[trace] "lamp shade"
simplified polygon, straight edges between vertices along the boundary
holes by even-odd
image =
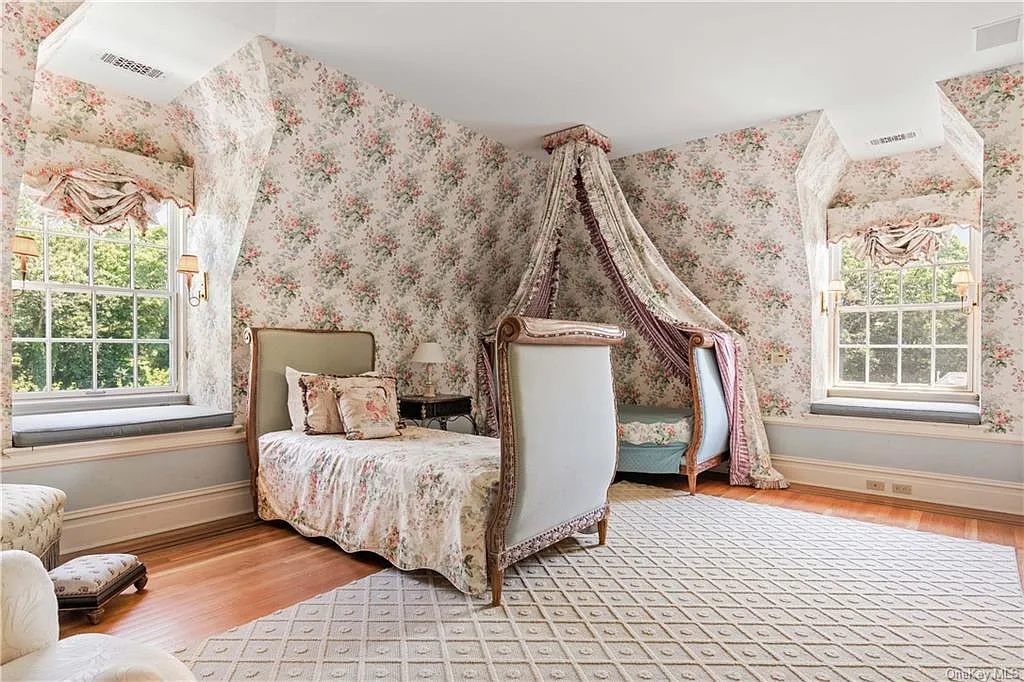
[[[972,282],[971,274],[969,270],[965,269],[962,269],[955,272],[952,276],[952,284],[957,285],[966,285]]]
[[[40,254],[38,247],[34,238],[27,236],[17,235],[12,237],[11,246],[11,251],[13,255],[25,257],[38,257]]]
[[[435,342],[426,342],[419,345],[412,358],[412,362],[421,363],[443,363],[445,359],[441,346]]]
[[[830,280],[828,287],[829,292],[845,292],[846,288],[843,280]]]
[[[176,270],[177,273],[188,274],[196,274],[200,272],[198,258],[197,256],[188,254],[182,254],[179,259]]]

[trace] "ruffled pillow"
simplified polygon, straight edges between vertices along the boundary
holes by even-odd
[[[337,397],[349,388],[360,387],[372,387],[389,380],[392,387],[397,387],[397,381],[392,377],[380,377],[373,372],[368,372],[360,375],[350,376],[342,376],[319,374],[299,377],[299,384],[301,388],[304,414],[303,431],[310,435],[337,434],[345,433],[345,426],[339,411]],[[396,397],[395,417],[397,422],[397,399]],[[392,392],[396,395],[396,388],[392,388]]]

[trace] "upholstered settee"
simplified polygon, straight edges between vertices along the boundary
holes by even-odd
[[[0,488],[0,550],[14,549],[27,551],[39,557],[47,569],[55,568],[59,561],[59,551],[66,494],[61,490],[47,486],[20,484],[2,484]]]
[[[78,682],[151,682],[195,679],[186,666],[168,653],[154,647],[103,634],[82,634],[60,640],[56,598],[52,582],[38,557],[25,551],[7,550],[0,553],[0,650],[0,678],[5,682],[29,680],[74,680]]]

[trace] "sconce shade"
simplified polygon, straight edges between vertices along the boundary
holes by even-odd
[[[11,246],[12,254],[17,256],[26,257],[38,257],[40,254],[38,247],[34,238],[28,236],[16,235],[12,238]]]
[[[441,346],[435,342],[426,342],[420,344],[412,358],[412,362],[421,363],[443,363],[445,359]]]
[[[198,258],[197,256],[188,254],[182,254],[179,259],[176,270],[177,273],[192,275],[200,273]]]
[[[962,269],[955,272],[952,277],[952,284],[959,286],[962,285],[967,285],[971,283],[972,279],[970,271],[966,269]]]
[[[836,293],[836,292],[840,293],[845,292],[846,288],[843,280],[830,280],[828,287],[828,291]]]

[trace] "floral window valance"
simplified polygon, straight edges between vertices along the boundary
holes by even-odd
[[[162,201],[171,200],[180,207],[193,209],[193,173],[191,168],[164,162],[110,148],[32,133],[28,141],[23,182],[43,208],[61,213],[95,231],[135,224],[141,228],[157,220],[157,212]]]
[[[914,260],[932,260],[940,247],[949,229],[956,225],[981,229],[981,188],[962,192],[928,195],[827,210],[827,239],[830,244],[850,238],[855,254],[877,266],[894,264],[903,265]]]

